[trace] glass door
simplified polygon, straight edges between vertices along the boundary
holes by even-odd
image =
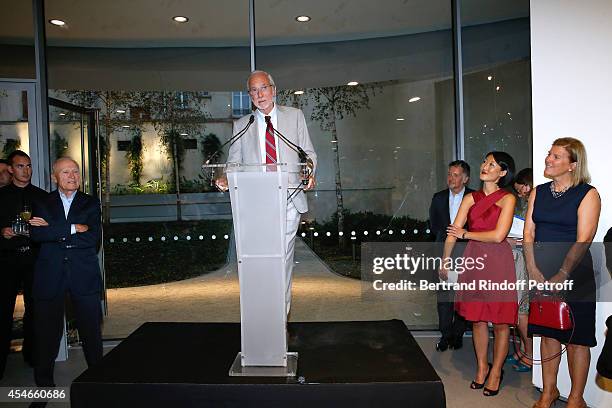
[[[97,110],[82,107],[57,99],[49,98],[49,149],[50,163],[61,157],[67,156],[77,161],[81,169],[82,183],[82,189],[85,193],[99,197],[99,180],[97,158],[97,139],[96,135],[97,119]]]
[[[54,161],[61,157],[70,157],[78,163],[81,170],[82,184],[81,188],[83,192],[101,199],[98,146],[98,110],[75,105],[55,98],[49,98],[49,167],[49,173],[51,173],[51,167]],[[102,301],[102,305],[105,315],[107,310],[106,303],[106,293],[103,244],[101,243],[98,255],[104,286]]]

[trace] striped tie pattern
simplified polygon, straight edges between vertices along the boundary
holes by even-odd
[[[266,130],[265,138],[266,144],[265,142],[266,148],[266,164],[272,164],[277,162],[277,152],[275,142],[273,127],[270,116],[265,116],[265,121],[267,125]]]

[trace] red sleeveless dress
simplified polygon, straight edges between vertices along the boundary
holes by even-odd
[[[459,283],[475,283],[475,290],[457,290],[455,308],[459,314],[469,321],[481,321],[512,324],[516,323],[518,307],[516,290],[509,290],[495,285],[503,282],[516,283],[516,277],[511,246],[506,240],[500,243],[488,243],[470,240],[463,255],[464,259],[475,259],[474,265],[468,265],[458,279]],[[487,196],[482,190],[471,193],[475,203],[468,212],[468,223],[470,232],[481,232],[495,230],[502,208],[494,204],[509,193],[501,189]],[[486,287],[481,287],[481,282],[486,283]]]

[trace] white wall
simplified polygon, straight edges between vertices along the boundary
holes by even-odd
[[[593,185],[599,190],[603,204],[596,240],[601,241],[606,231],[612,224],[612,213],[609,209],[612,198],[612,184],[609,179],[611,127],[609,118],[612,111],[612,83],[608,80],[612,69],[612,2],[608,0],[590,0],[586,2],[571,0],[532,0],[531,5],[531,39],[534,171],[536,185],[546,181],[543,177],[544,157],[554,138],[569,136],[579,138],[586,146]],[[598,303],[597,333],[599,346],[592,349],[591,372],[588,381],[585,398],[590,407],[612,407],[612,393],[602,391],[595,383],[595,364],[603,344],[604,320],[612,311],[612,303]],[[568,393],[567,367],[560,371],[559,383],[562,394]],[[541,384],[538,372],[534,371],[534,383]],[[600,269],[602,276],[609,278],[604,270]]]

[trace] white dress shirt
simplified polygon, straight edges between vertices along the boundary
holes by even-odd
[[[266,115],[257,108],[255,117],[256,115],[258,134],[262,163],[266,163],[266,143],[265,139],[266,135],[267,124],[265,121],[265,116],[271,116],[271,122],[273,127],[278,130],[278,125],[276,104],[273,108],[270,113]],[[279,151],[279,142],[276,133],[274,136],[277,153],[277,162],[280,162]]]
[[[73,201],[76,195],[76,191],[69,197],[64,194],[61,190],[58,190],[61,201],[62,201],[65,217],[67,219],[68,214]],[[74,224],[71,224],[71,234],[76,234],[76,228]]]
[[[457,195],[453,194],[452,190],[449,189],[449,211],[451,225],[453,223],[456,217],[462,200],[465,192],[465,187],[463,187],[461,191]]]

